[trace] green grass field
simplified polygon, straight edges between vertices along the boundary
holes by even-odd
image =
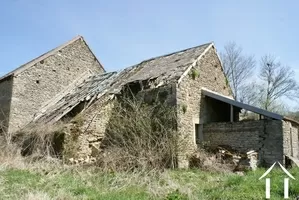
[[[257,179],[264,173],[265,169],[260,169],[254,172],[249,172],[242,176],[230,173],[226,174],[218,172],[206,172],[198,170],[180,170],[159,172],[137,173],[105,173],[93,168],[86,169],[80,168],[61,168],[57,167],[49,170],[41,169],[25,169],[1,168],[0,175],[0,199],[109,199],[167,199],[171,200],[188,199],[225,199],[229,200],[238,199],[264,199],[265,195],[264,189],[266,181]],[[271,181],[271,199],[283,199],[283,178],[286,176],[278,168],[270,173]],[[295,199],[299,194],[299,182],[296,180],[290,180],[290,199]],[[294,177],[299,179],[299,169],[290,170]]]

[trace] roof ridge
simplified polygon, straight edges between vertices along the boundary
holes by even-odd
[[[132,66],[134,66],[139,65],[145,62],[148,62],[152,60],[160,58],[165,57],[179,53],[180,53],[193,49],[205,46],[208,46],[214,43],[212,42],[208,42],[210,43],[207,43],[199,45],[192,47],[191,47],[184,49],[180,50],[170,53],[159,56],[154,57],[144,60],[139,63],[135,65]]]
[[[62,44],[55,48],[54,48],[39,56],[22,65],[8,73],[1,77],[0,76],[0,81],[10,76],[17,74],[34,65],[40,61],[45,59],[52,55],[54,53],[55,53],[60,50],[76,41],[80,39],[82,39],[84,40],[83,36],[79,35],[77,35],[77,36],[70,40]]]

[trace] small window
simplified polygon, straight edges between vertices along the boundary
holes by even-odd
[[[199,134],[200,130],[199,132],[200,128],[200,125],[199,124],[195,124],[195,138],[197,145],[200,141],[200,137],[199,139],[200,132]]]

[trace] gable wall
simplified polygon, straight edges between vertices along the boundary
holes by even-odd
[[[10,108],[12,91],[13,79],[11,76],[0,82],[0,134],[2,131],[6,131],[6,130],[8,126],[8,121],[10,113]]]
[[[204,113],[200,113],[200,110],[204,107],[203,102],[203,98],[201,94],[201,88],[204,87],[206,88],[224,95],[231,96],[229,87],[226,84],[226,79],[223,72],[220,61],[217,56],[216,50],[212,47],[206,53],[196,64],[197,65],[193,68],[198,72],[199,76],[194,79],[192,77],[192,68],[187,76],[186,75],[178,85],[177,92],[178,119],[178,130],[180,134],[189,145],[182,145],[190,147],[187,149],[182,149],[181,151],[192,152],[196,146],[195,137],[195,124],[203,124],[204,120]],[[179,163],[180,167],[186,167],[187,163],[183,162],[184,163]],[[182,153],[182,158],[179,160],[184,160],[186,155],[185,153]]]
[[[34,114],[38,111],[41,106],[48,101],[78,78],[87,73],[101,73],[104,71],[82,39],[78,39],[55,54],[50,56],[28,69],[23,71],[14,78],[10,119],[9,131],[11,132],[15,131],[30,122],[34,118]]]

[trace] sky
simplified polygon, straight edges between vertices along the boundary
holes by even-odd
[[[78,35],[82,35],[107,71],[118,70],[135,64],[146,59],[213,41],[218,51],[222,51],[225,44],[232,40],[242,47],[245,54],[254,55],[258,61],[263,54],[273,54],[283,63],[292,67],[299,79],[299,58],[298,54],[299,34],[298,19],[299,21],[299,1],[265,0],[252,0],[248,1],[232,0],[213,0],[209,1],[193,0],[159,0],[112,0],[106,1],[98,0],[2,0],[0,6],[0,76],[67,41]]]

